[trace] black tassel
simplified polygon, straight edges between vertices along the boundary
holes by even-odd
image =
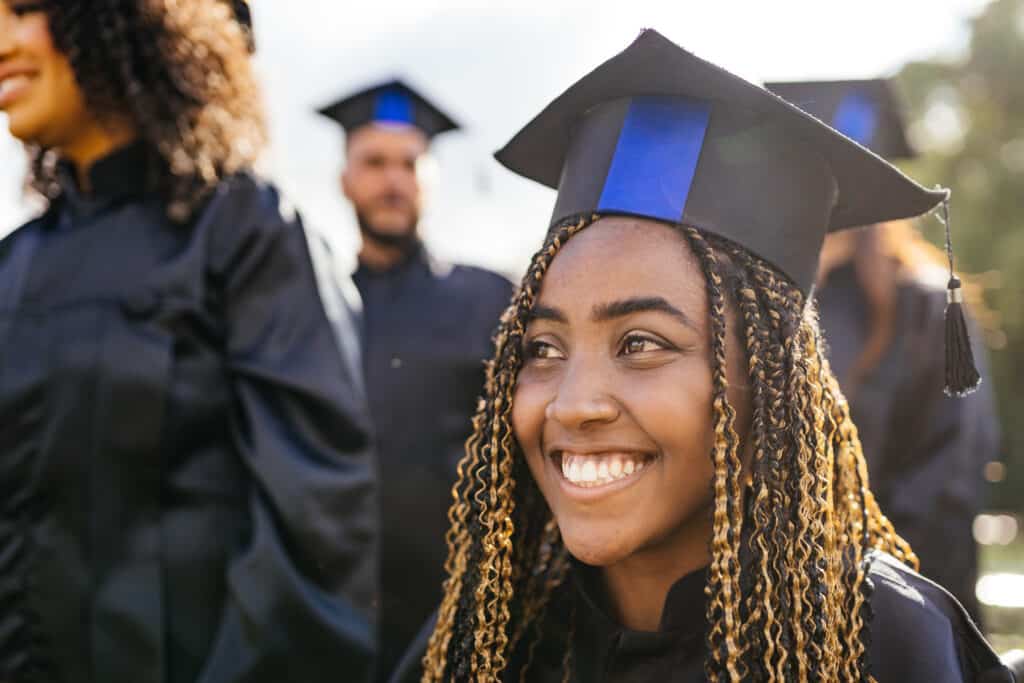
[[[981,382],[981,377],[976,367],[963,309],[963,293],[960,279],[955,275],[948,203],[948,195],[942,204],[942,215],[940,219],[945,224],[946,238],[946,249],[949,262],[950,277],[947,287],[947,305],[945,311],[945,393],[950,396],[963,397],[973,392]]]
[[[960,278],[952,277],[949,281],[947,289],[947,304],[945,312],[945,348],[946,352],[945,393],[950,396],[963,397],[973,392],[982,381],[976,367],[962,306],[962,292]]]

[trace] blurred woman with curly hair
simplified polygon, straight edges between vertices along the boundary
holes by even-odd
[[[366,415],[351,362],[346,366],[320,299],[303,226],[277,193],[250,170],[263,146],[264,128],[249,57],[250,37],[224,0],[0,0],[0,105],[12,134],[25,143],[31,161],[28,183],[46,201],[44,212],[0,242],[0,650],[0,681],[223,683],[333,680],[341,669],[354,680],[367,674],[373,654],[369,612],[374,587],[372,466],[369,459]]]
[[[485,393],[453,492],[445,593],[435,621],[396,674],[397,681],[636,683],[707,681],[959,681],[1006,673],[956,601],[913,570],[917,558],[879,510],[869,488],[864,458],[846,403],[825,359],[810,292],[825,232],[925,212],[945,199],[946,192],[925,190],[900,172],[788,103],[698,58],[650,30],[557,98],[496,155],[510,170],[559,190],[550,228],[500,326]]]

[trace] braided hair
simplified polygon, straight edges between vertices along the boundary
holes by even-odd
[[[125,120],[133,125],[140,140],[157,152],[161,161],[155,182],[166,202],[171,219],[186,220],[221,179],[253,164],[264,144],[265,131],[258,91],[251,68],[246,30],[236,20],[230,4],[219,0],[62,0],[45,4],[50,33],[57,49],[67,56],[88,108],[102,121],[106,117]],[[55,153],[36,145],[29,145],[29,186],[52,200],[58,195]]]
[[[867,663],[870,582],[866,580],[869,549],[883,550],[916,568],[917,558],[882,514],[868,486],[866,463],[846,402],[824,356],[814,308],[795,285],[772,265],[729,241],[691,227],[676,226],[701,265],[709,304],[712,383],[713,534],[707,586],[705,672],[709,681],[870,681]],[[423,662],[423,683],[446,681],[527,681],[538,642],[545,637],[565,639],[564,680],[570,680],[572,627],[545,635],[546,614],[563,592],[571,567],[555,521],[530,473],[511,427],[512,396],[523,359],[523,337],[547,270],[565,243],[599,218],[587,215],[556,224],[535,256],[499,327],[485,388],[453,489],[443,601]],[[752,465],[743,473],[734,410],[727,399],[725,355],[727,301],[737,312],[750,377]]]

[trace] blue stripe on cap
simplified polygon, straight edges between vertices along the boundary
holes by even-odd
[[[409,95],[404,91],[397,89],[388,89],[378,93],[373,121],[380,121],[413,124],[413,104]]]
[[[851,92],[842,99],[833,118],[832,125],[838,131],[864,146],[869,146],[874,136],[878,122],[878,112],[875,102],[860,92]]]
[[[618,211],[674,222],[681,220],[695,172],[708,124],[710,105],[702,101],[679,97],[655,96],[633,97],[624,120],[596,211]]]

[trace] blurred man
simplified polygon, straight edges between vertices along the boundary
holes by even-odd
[[[818,297],[821,325],[829,345],[829,360],[848,398],[869,467],[870,482],[883,511],[919,556],[922,573],[946,587],[978,620],[980,608],[974,591],[977,577],[977,550],[972,533],[973,518],[981,511],[983,496],[983,466],[998,455],[998,426],[991,384],[983,384],[975,394],[961,399],[945,396],[942,391],[945,357],[943,342],[947,276],[942,252],[925,241],[909,223],[901,221],[828,236],[821,257]],[[913,157],[897,103],[886,80],[767,84],[768,88],[890,161]],[[975,344],[975,356],[984,366],[983,347]]]
[[[353,205],[361,235],[359,263],[354,279],[364,302],[363,337],[365,379],[379,451],[382,525],[379,679],[384,680],[423,622],[440,603],[446,547],[444,540],[456,464],[462,455],[477,400],[483,389],[484,361],[492,355],[491,335],[511,295],[512,285],[500,275],[477,268],[443,263],[431,255],[421,240],[418,228],[423,198],[417,167],[428,153],[433,136],[458,128],[450,118],[406,85],[395,80],[357,92],[319,111],[346,129],[345,167],[341,177],[341,190]]]

